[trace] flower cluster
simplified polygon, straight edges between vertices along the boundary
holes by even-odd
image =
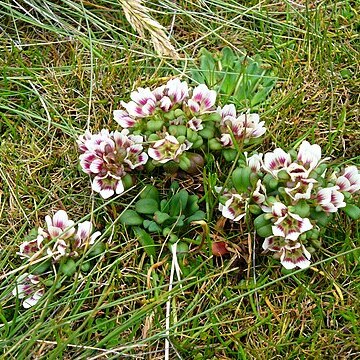
[[[203,165],[204,160],[200,159],[201,155],[190,152],[209,148],[214,151],[224,150],[227,160],[234,160],[236,152],[225,151],[237,149],[243,144],[259,137],[265,133],[264,121],[260,122],[258,114],[237,114],[234,104],[228,104],[223,107],[216,107],[217,93],[203,84],[190,88],[186,82],[177,78],[169,80],[166,84],[152,90],[148,88],[139,88],[131,93],[129,102],[120,101],[123,109],[113,111],[114,119],[121,126],[122,131],[110,132],[104,129],[99,133],[94,135],[87,132],[79,137],[78,142],[80,153],[80,161],[83,171],[93,176],[92,188],[104,198],[108,198],[115,194],[121,194],[124,190],[124,180],[130,171],[146,164],[147,169],[151,170],[156,166],[163,166],[166,171],[173,172],[179,168],[190,173],[194,172]],[[205,147],[206,140],[209,146]]]
[[[48,214],[45,218],[46,228],[40,227],[31,231],[27,239],[20,245],[18,254],[21,258],[37,264],[30,267],[34,270],[35,274],[24,273],[18,278],[16,287],[12,292],[21,299],[24,298],[23,305],[26,308],[33,306],[41,297],[44,293],[44,278],[38,275],[40,274],[44,275],[51,265],[51,260],[54,265],[59,264],[61,270],[65,273],[70,274],[69,268],[73,268],[75,263],[73,259],[80,257],[89,246],[93,245],[95,241],[101,234],[99,231],[93,232],[93,224],[89,221],[85,221],[76,225],[73,220],[69,220],[67,213],[63,210],[59,210],[51,218]]]
[[[351,216],[357,209],[353,204],[353,195],[360,190],[360,175],[358,169],[354,166],[344,168],[339,176],[330,170],[321,155],[321,149],[319,145],[313,145],[303,140],[297,153],[288,153],[280,148],[264,154],[256,154],[246,159],[244,166],[235,170],[232,175],[234,191],[225,193],[225,203],[220,205],[219,209],[224,217],[238,221],[249,213],[257,214],[254,224],[258,235],[265,238],[262,246],[264,250],[273,251],[280,259],[283,266],[288,269],[292,269],[296,267],[304,268],[310,265],[311,252],[315,250],[311,245],[319,245],[318,238],[325,225],[330,221],[334,213],[342,208]]]
[[[80,164],[84,172],[94,177],[92,184],[92,189],[100,194],[105,199],[111,197],[114,193],[119,194],[124,191],[124,187],[123,180],[130,171],[147,163],[148,155],[143,150],[143,137],[139,135],[129,135],[129,131],[125,129],[120,132],[116,131],[110,132],[104,129],[98,134],[93,135],[88,131],[84,135],[80,136],[77,142],[81,153],[80,158]]]

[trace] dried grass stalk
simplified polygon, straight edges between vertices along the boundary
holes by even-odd
[[[158,54],[170,56],[177,59],[179,58],[179,56],[172,44],[170,42],[166,34],[165,29],[161,24],[151,17],[149,13],[149,9],[142,4],[142,0],[119,0],[125,14],[126,18],[133,28],[142,38],[146,39],[146,31],[150,34],[155,50]]]

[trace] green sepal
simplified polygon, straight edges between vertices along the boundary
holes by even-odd
[[[191,167],[191,163],[190,159],[185,155],[187,154],[182,154],[179,159],[179,166],[182,170],[186,171]]]
[[[178,117],[175,112],[177,110],[172,110],[168,112],[164,112],[162,116],[167,120],[173,120],[177,117]]]
[[[198,140],[199,136],[197,132],[189,128],[187,128],[186,135],[187,138],[189,142],[194,143]]]
[[[198,139],[192,144],[191,148],[193,149],[197,149],[201,147],[203,145],[204,141],[202,138],[203,137],[198,137]]]
[[[208,141],[209,148],[214,151],[218,151],[224,148],[223,147],[222,145],[217,139],[213,138]]]
[[[130,174],[126,174],[125,176],[121,178],[121,180],[123,184],[125,190],[126,190],[132,187],[134,184],[132,177]]]
[[[263,212],[260,206],[256,204],[250,204],[248,208],[249,208],[250,213],[255,214],[253,215],[258,215],[262,213]]]
[[[91,262],[90,261],[86,261],[82,263],[80,267],[80,269],[81,271],[86,273],[90,271],[91,266]]]
[[[214,128],[209,127],[205,126],[203,129],[198,131],[198,133],[201,137],[206,139],[210,139],[214,137]]]
[[[150,143],[158,141],[161,138],[157,135],[159,134],[152,133],[148,136],[147,141],[148,142]]]
[[[296,205],[291,207],[291,211],[290,208],[289,206],[289,209],[292,213],[293,212],[303,218],[308,217],[310,214],[310,207],[306,200],[299,200],[297,204]]]
[[[256,229],[260,228],[267,225],[271,224],[271,221],[267,219],[266,219],[265,215],[267,214],[262,214],[258,216],[254,219],[254,222],[253,222]]]

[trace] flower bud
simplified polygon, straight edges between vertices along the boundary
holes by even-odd
[[[124,188],[124,189],[128,189],[131,188],[134,184],[132,177],[130,174],[126,174],[121,180],[123,184]]]
[[[179,166],[182,170],[187,171],[189,170],[191,166],[191,162],[189,158],[184,154],[184,155],[179,158]]]
[[[249,204],[249,208],[248,206],[250,212],[253,214],[258,215],[262,213],[262,209],[260,208],[261,207],[255,204],[251,204],[250,206]]]
[[[204,159],[200,154],[194,153],[187,153],[186,155],[187,157],[190,161],[190,165],[186,171],[187,172],[190,174],[196,174],[201,173],[204,166]]]

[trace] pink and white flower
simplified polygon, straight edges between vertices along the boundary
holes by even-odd
[[[148,150],[148,155],[153,159],[161,163],[165,163],[169,161],[177,161],[179,156],[185,151],[189,149],[192,145],[192,143],[185,141],[184,143],[180,144],[178,140],[172,135],[166,134],[164,139],[161,139],[155,142]]]
[[[262,167],[262,161],[263,155],[262,153],[258,154],[253,154],[252,156],[248,157],[247,156],[247,152],[245,152],[246,162],[249,167],[250,167],[252,172],[256,173],[260,171]]]
[[[226,201],[224,205],[220,204],[219,205],[219,209],[224,217],[230,219],[234,221],[240,221],[246,214],[246,212],[248,204],[248,199],[238,194],[232,194],[231,198]]]
[[[288,183],[288,187],[284,189],[287,194],[294,200],[298,200],[303,199],[309,200],[311,198],[311,194],[314,187],[314,184],[318,182],[314,179],[310,178],[307,179],[305,178],[301,178],[295,183]]]
[[[237,141],[247,138],[257,138],[261,136],[266,132],[266,128],[264,126],[264,121],[260,122],[259,119],[260,119],[258,114],[240,114],[237,118],[233,116],[233,107],[226,108],[224,107],[221,112],[222,119],[220,125],[220,130],[222,134],[220,141],[224,147],[233,146],[233,143],[231,133]]]
[[[202,114],[213,110],[213,107],[215,103],[217,94],[215,90],[209,90],[205,84],[201,84],[193,89],[193,93],[191,98],[187,102],[189,109],[194,113],[198,114]]]
[[[83,149],[87,149],[80,156],[80,163],[84,172],[95,177],[92,183],[92,189],[106,199],[113,195],[122,193],[125,190],[121,179],[130,171],[145,164],[148,159],[148,155],[143,150],[143,137],[139,135],[129,135],[129,129],[124,129],[120,132],[116,131],[110,133],[106,131],[101,131],[100,134],[91,135],[87,134],[86,139],[81,139],[80,143]]]
[[[287,269],[293,269],[296,267],[303,269],[310,266],[310,261],[311,255],[303,245],[299,242],[290,241],[285,239],[281,237],[266,237],[262,246],[264,250],[268,250],[276,252],[280,254],[280,260],[282,265]]]
[[[317,196],[316,194],[316,199],[318,203],[324,211],[330,213],[337,212],[338,209],[346,206],[346,203],[344,201],[344,195],[339,191],[339,186],[334,186],[332,187],[324,188],[318,191]]]
[[[307,170],[308,174],[319,165],[321,161],[321,148],[319,145],[315,144],[311,145],[308,141],[303,141],[300,146],[298,151],[297,160],[299,164],[303,165],[303,167]],[[326,159],[322,160],[325,161]]]
[[[360,190],[360,174],[356,166],[348,166],[350,167],[346,167],[343,171],[343,174],[336,179],[336,184],[339,188],[338,190],[342,192],[348,192],[352,194]]]
[[[49,236],[50,235],[41,228],[38,228],[37,233],[38,231],[37,237],[34,239],[29,241],[25,241],[20,245],[18,255],[22,258],[32,258],[35,254],[39,254],[41,249],[43,248],[43,243],[44,239],[48,238]]]
[[[219,107],[217,108],[217,112],[220,114],[221,118],[221,125],[223,125],[227,122],[225,121],[231,121],[231,122],[235,120],[237,115],[236,113],[236,109],[234,104],[228,104],[223,107],[224,108]]]
[[[278,173],[283,170],[286,170],[291,163],[291,156],[283,150],[281,148],[277,148],[272,152],[266,153],[264,156],[263,169],[267,172],[271,174],[276,178]]]
[[[131,93],[130,97],[132,101],[128,102],[121,101],[121,105],[125,108],[128,114],[133,117],[138,117],[142,118],[153,114],[156,108],[156,99],[155,95],[151,92],[149,88],[141,88],[141,87]]]
[[[74,221],[69,220],[67,213],[63,210],[58,210],[54,215],[52,219],[48,214],[45,219],[47,226],[46,230],[52,240],[56,238],[66,239],[72,236],[75,232]]]
[[[186,81],[181,82],[178,78],[173,78],[175,79],[170,79],[167,83],[165,87],[165,93],[171,100],[172,104],[176,104],[180,103],[184,100],[189,96],[189,92],[188,85]]]
[[[313,226],[308,218],[301,218],[299,215],[289,212],[287,206],[279,202],[275,202],[272,207],[272,214],[275,219],[274,225],[272,227],[272,231],[274,236],[278,236],[290,240],[296,241],[301,234],[313,228]]]
[[[197,132],[198,131],[202,130],[204,128],[202,124],[202,120],[194,117],[194,118],[187,122],[187,126],[191,129]]]
[[[130,128],[134,126],[137,122],[137,120],[133,117],[129,115],[126,111],[122,110],[114,110],[113,112],[114,120],[123,128]]]
[[[256,187],[252,194],[251,199],[258,205],[259,205],[264,212],[271,212],[271,209],[268,205],[267,207],[266,198],[267,198],[266,189],[264,185],[262,183],[260,178],[257,182]]]
[[[45,291],[44,287],[41,282],[40,276],[32,275],[27,273],[23,273],[25,274],[20,275],[16,282],[16,285],[12,292],[13,296],[17,296],[19,299],[23,299],[23,304],[22,302],[23,307],[27,309],[35,305],[40,299],[44,295]]]

